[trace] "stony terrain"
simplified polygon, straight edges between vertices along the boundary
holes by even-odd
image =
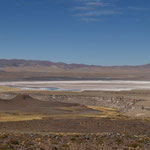
[[[150,94],[150,91],[141,91],[137,90],[139,91],[133,91],[107,92],[95,91],[75,92],[48,92],[44,91],[38,92],[23,91],[15,92],[8,92],[2,93],[0,94],[0,98],[5,99],[9,99],[13,98],[18,94],[16,93],[29,94],[32,98],[43,101],[58,102],[71,103],[75,103],[86,106],[95,106],[108,107],[117,109],[123,113],[123,114],[134,117],[150,117],[150,102],[149,98]]]
[[[73,92],[26,91],[17,91],[12,89],[9,91],[0,93],[0,150],[66,150],[82,150],[86,149],[95,150],[102,150],[100,149],[109,150],[115,149],[122,150],[150,150],[150,130],[149,101],[150,91],[131,91],[109,92],[95,91]]]
[[[3,150],[88,150],[86,149],[95,150],[149,150],[150,148],[150,137],[142,136],[132,136],[123,134],[115,133],[111,133],[91,134],[77,134],[79,133],[71,134],[62,134],[48,133],[44,135],[40,134],[30,133],[26,134],[20,133],[13,133],[1,132],[0,135],[0,149]]]

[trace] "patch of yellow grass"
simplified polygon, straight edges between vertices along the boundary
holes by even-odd
[[[44,116],[43,115],[39,115],[25,114],[15,114],[1,113],[0,116],[0,122],[5,122],[18,121],[22,121],[31,120],[38,119],[39,120],[43,118]]]
[[[124,119],[128,118],[124,116],[116,109],[111,108],[96,106],[86,106],[89,108],[95,110],[99,111],[98,112],[94,112],[80,113],[76,113],[76,108],[72,107],[74,108],[70,108],[62,107],[62,110],[71,111],[72,111],[71,113],[53,114],[46,115],[30,114],[16,113],[11,112],[9,113],[1,112],[0,115],[0,122],[6,122],[21,121],[34,120],[38,120],[50,118],[57,119],[65,119],[65,118],[69,119],[86,118],[103,118],[120,119]],[[79,108],[77,108],[77,109],[81,109]]]
[[[70,107],[58,107],[59,110],[68,111],[76,113],[74,112],[79,111],[83,109],[81,106],[74,106]],[[57,107],[56,106],[56,108],[57,108]]]
[[[122,115],[117,109],[105,107],[97,106],[86,106],[91,109],[100,111],[102,113],[95,115],[95,117],[106,118],[118,119],[119,118],[124,118],[126,117]]]
[[[83,136],[88,134],[89,135],[105,135],[105,133],[89,133],[91,132],[87,133],[73,132],[58,132],[60,133],[54,132],[49,132],[50,135],[54,135],[53,134],[60,136],[60,135],[63,136],[81,136],[79,135]]]
[[[11,87],[4,86],[0,86],[0,92],[8,92],[21,91],[19,89]]]
[[[88,105],[87,107],[95,110],[104,111],[117,111],[117,109],[105,107],[97,106],[90,106]]]

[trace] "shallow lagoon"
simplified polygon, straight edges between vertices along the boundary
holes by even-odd
[[[115,91],[134,90],[150,90],[150,81],[131,81],[113,80],[98,80],[96,81],[29,81],[11,82],[1,82],[0,85],[5,86],[13,87],[25,90],[40,90],[57,91],[78,91],[91,90],[110,91]]]

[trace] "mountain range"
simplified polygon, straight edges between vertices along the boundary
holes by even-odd
[[[8,60],[9,59],[0,59],[0,81],[4,81],[35,80],[98,80],[102,79],[109,80],[150,80],[150,64],[135,66],[101,66],[95,65],[75,64],[68,64],[60,62],[56,63],[56,62],[47,61],[35,60],[12,59]]]

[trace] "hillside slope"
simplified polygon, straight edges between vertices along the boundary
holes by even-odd
[[[59,63],[52,62],[48,61],[30,60],[24,60],[14,59],[10,60],[4,59],[0,59],[0,79],[1,81],[10,80],[69,80],[90,79],[114,79],[135,80],[150,80],[150,64],[143,65],[139,66],[113,66],[109,67],[92,65],[76,64],[67,64],[59,62]]]

